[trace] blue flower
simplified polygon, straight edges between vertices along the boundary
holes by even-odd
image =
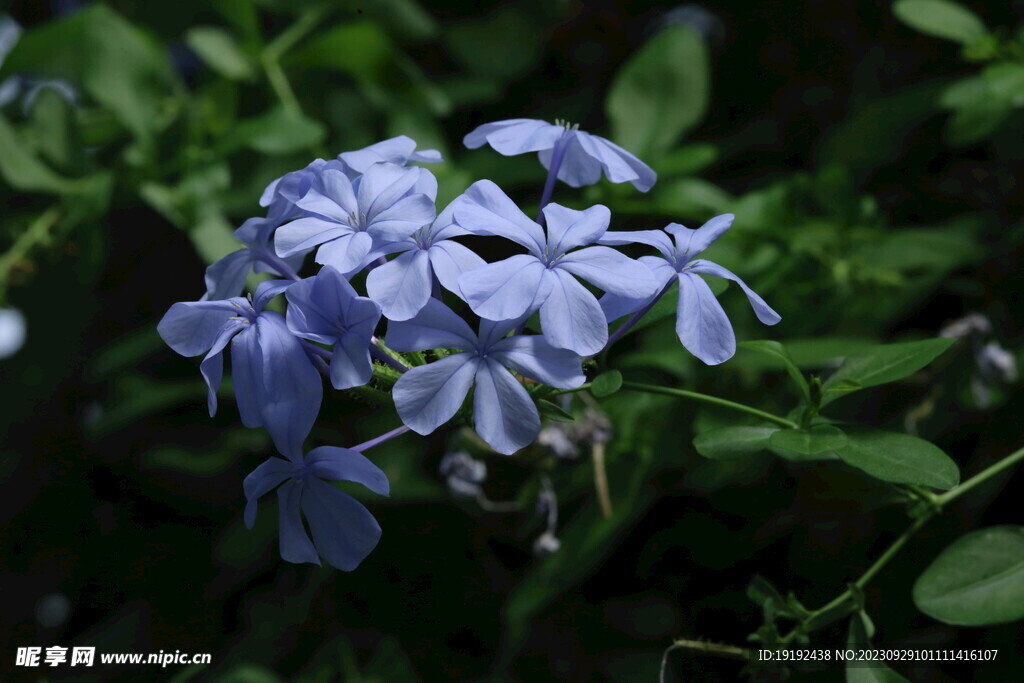
[[[547,170],[554,164],[558,168],[557,178],[573,187],[578,187],[595,184],[603,172],[610,182],[619,183],[630,181],[639,191],[646,192],[656,181],[656,173],[634,155],[604,138],[570,127],[532,119],[512,119],[481,125],[464,137],[464,144],[472,150],[487,144],[502,155],[509,156],[538,151],[540,161]]]
[[[288,327],[296,336],[335,347],[330,364],[330,376],[333,387],[340,390],[365,385],[372,378],[372,364],[369,349],[374,331],[381,317],[381,308],[369,298],[359,296],[343,275],[330,266],[324,266],[316,276],[295,283],[285,292],[289,305],[286,318]]]
[[[723,363],[734,355],[736,345],[734,332],[724,311],[709,287],[699,275],[711,275],[728,279],[737,283],[745,293],[758,319],[764,324],[775,325],[782,318],[737,276],[720,265],[696,257],[730,228],[734,218],[733,214],[724,214],[710,220],[698,229],[690,229],[678,224],[670,224],[664,231],[650,230],[627,232],[607,232],[599,242],[614,245],[641,243],[655,247],[663,257],[645,256],[638,260],[650,269],[657,281],[661,292],[677,281],[679,285],[676,330],[683,347],[708,365]],[[609,293],[600,301],[608,321],[645,308],[653,298],[633,299]]]
[[[406,136],[398,136],[375,144],[359,150],[341,153],[335,160],[316,159],[304,168],[284,175],[269,184],[260,199],[260,206],[269,207],[269,213],[285,221],[303,215],[303,211],[295,206],[314,184],[317,177],[325,170],[340,170],[352,181],[365,172],[374,164],[386,162],[403,166],[409,163],[434,163],[443,161],[440,153],[435,150],[416,151],[417,142]]]
[[[548,228],[547,235],[541,226],[527,218],[494,183],[484,180],[473,184],[463,196],[464,200],[456,210],[456,221],[472,233],[505,237],[527,248],[528,252],[464,273],[459,279],[459,287],[475,313],[488,320],[506,320],[527,315],[539,309],[544,336],[552,345],[584,355],[595,354],[603,348],[608,338],[607,324],[596,297],[573,276],[577,276],[605,291],[632,298],[645,298],[657,292],[656,284],[645,266],[608,247],[596,246],[569,251],[598,241],[606,232],[610,217],[608,209],[600,204],[580,212],[549,203],[543,210]]]
[[[452,222],[454,210],[459,202],[458,198],[450,204],[430,226],[423,227],[407,239],[387,247],[386,251],[393,253],[403,252],[399,257],[374,269],[368,274],[366,284],[368,295],[379,304],[388,319],[397,321],[408,320],[421,310],[435,292],[434,282],[462,297],[457,281],[463,273],[486,265],[485,261],[466,247],[451,239],[470,233]]]
[[[320,556],[337,569],[353,571],[377,544],[381,536],[381,528],[369,511],[355,499],[331,485],[326,481],[345,481],[356,482],[383,496],[389,496],[389,483],[384,473],[359,452],[349,449],[325,446],[312,449],[303,460],[268,459],[247,476],[243,485],[247,501],[244,517],[247,527],[251,529],[256,519],[258,499],[277,487],[279,507],[279,538],[281,557],[289,562],[320,564]],[[304,515],[313,539],[308,535],[302,521]]]
[[[296,205],[308,214],[278,228],[274,239],[278,256],[286,257],[319,246],[315,261],[334,267],[344,274],[357,271],[382,254],[381,247],[405,239],[435,218],[436,179],[428,171],[418,168],[408,168],[388,163],[378,163],[370,167],[366,173],[352,181],[338,169],[325,169]]]
[[[466,322],[438,300],[432,298],[412,320],[390,323],[386,339],[388,346],[397,351],[416,351],[443,348],[461,351],[428,364],[416,367],[403,374],[394,387],[392,394],[398,414],[406,425],[419,434],[429,434],[454,416],[474,383],[474,418],[477,433],[499,453],[510,454],[533,442],[540,429],[539,414],[527,391],[507,368],[549,386],[568,389],[577,387],[584,382],[580,358],[574,353],[553,347],[538,335],[503,337],[519,324],[520,320],[497,322],[481,320],[479,335],[474,334]]]
[[[279,222],[269,218],[250,218],[233,233],[246,247],[231,253],[212,264],[205,271],[206,292],[202,298],[206,300],[225,299],[238,296],[242,291],[250,271],[261,272],[268,272],[279,277],[287,277],[301,267],[305,253],[297,253],[284,259],[276,255],[271,244],[271,237]]]
[[[180,302],[173,305],[158,325],[158,333],[172,349],[184,356],[206,355],[199,368],[209,387],[208,405],[211,416],[215,414],[217,406],[216,392],[221,382],[223,371],[223,352],[230,341],[234,391],[243,424],[248,427],[265,426],[280,453],[292,458],[300,456],[302,442],[308,434],[318,414],[322,398],[322,382],[300,342],[290,331],[283,316],[276,312],[262,310],[269,300],[292,285],[292,281],[268,281],[260,284],[252,301],[240,297],[214,301]]]

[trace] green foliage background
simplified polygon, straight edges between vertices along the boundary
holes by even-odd
[[[605,202],[617,229],[691,225],[728,210],[738,216],[734,228],[708,256],[740,274],[782,314],[782,325],[762,329],[733,288],[721,295],[740,339],[775,338],[784,348],[748,346],[722,367],[703,368],[682,350],[662,307],[607,359],[626,379],[702,391],[784,415],[809,388],[807,374],[829,375],[840,360],[879,343],[933,338],[944,323],[975,310],[989,316],[997,339],[1020,359],[1024,49],[1013,3],[973,3],[973,9],[936,0],[883,3],[708,3],[705,15],[635,2],[483,3],[471,8],[426,1],[180,0],[176,2],[15,3],[7,10],[26,30],[0,67],[0,77],[64,78],[78,93],[72,102],[50,87],[0,109],[0,303],[20,308],[29,320],[26,348],[0,363],[6,437],[1,447],[4,667],[12,665],[14,645],[94,645],[102,652],[213,652],[213,666],[161,671],[156,678],[176,681],[657,680],[662,653],[675,637],[747,646],[747,635],[767,627],[776,585],[817,606],[840,594],[905,527],[904,499],[850,458],[780,457],[734,446],[741,437],[814,456],[836,449],[752,429],[730,413],[667,397],[610,390],[599,400],[616,428],[606,454],[613,513],[605,519],[595,494],[591,457],[557,462],[539,451],[488,459],[488,498],[522,503],[518,513],[496,513],[450,497],[436,469],[448,436],[404,437],[373,453],[393,484],[390,500],[367,500],[385,531],[380,546],[354,574],[283,563],[277,555],[274,504],[265,505],[252,532],[243,527],[241,480],[273,448],[265,434],[240,427],[227,382],[219,415],[208,420],[197,365],[168,351],[154,326],[172,302],[199,298],[204,266],[236,248],[230,231],[253,214],[265,183],[307,163],[402,133],[441,151],[439,204],[482,177],[494,180],[532,211],[544,176],[536,160],[463,149],[460,137],[482,122],[517,117],[569,119],[636,152],[660,173],[649,195],[605,183],[579,192],[560,186],[555,200],[577,207]],[[1008,471],[956,502],[911,541],[913,547],[862,592],[856,634],[883,647],[1000,648],[996,663],[894,665],[912,680],[997,680],[1022,666],[1020,629],[995,599],[964,615],[942,603],[942,564],[929,565],[954,539],[952,566],[970,565],[986,538],[1000,541],[1009,567],[1024,564],[1018,529],[1020,514]],[[848,397],[839,377],[821,387],[834,418],[929,439],[953,459],[966,479],[1020,446],[1020,387],[1000,384],[983,403],[970,391],[978,373],[970,343],[960,341],[934,363]],[[393,411],[336,397],[327,401],[312,438],[320,443],[355,444],[396,425]],[[560,499],[560,551],[538,558],[530,550],[544,523],[532,509],[538,471],[550,476]],[[731,680],[741,669],[733,660],[673,653],[668,673],[680,680]],[[41,598],[55,592],[71,600],[67,620],[47,627],[36,616]],[[814,636],[816,645],[842,647],[847,625],[837,622]],[[1023,578],[1017,570],[1005,595],[1020,596]],[[98,681],[139,671],[89,671]],[[912,588],[926,568],[941,580]],[[915,484],[943,487],[942,471]]]

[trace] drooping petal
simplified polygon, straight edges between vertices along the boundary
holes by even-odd
[[[513,369],[529,378],[550,386],[562,389],[576,388],[585,382],[580,355],[571,350],[555,348],[540,335],[518,335],[499,341],[490,348],[489,356],[505,366]]]
[[[535,439],[540,429],[540,419],[535,405],[524,388],[499,362],[487,359],[481,362],[476,374],[476,382],[474,396],[474,419],[477,433],[495,450],[503,454],[511,454],[528,445]]]
[[[542,305],[544,300],[536,296],[551,285],[545,284],[551,279],[544,276],[549,272],[540,260],[529,254],[519,254],[465,273],[459,277],[458,285],[466,301],[478,316],[491,320],[505,320],[522,316],[530,310],[531,305]]]
[[[175,351],[184,356],[195,356],[203,353],[212,347],[224,326],[230,322],[230,318],[240,315],[241,311],[250,308],[247,299],[237,298],[225,300],[174,303],[158,324],[158,332],[162,339]]]
[[[776,312],[757,294],[745,284],[743,280],[727,269],[710,261],[698,260],[690,265],[689,272],[711,275],[731,280],[739,285],[747,297],[758,319],[766,325],[774,325],[781,321],[781,316]]]
[[[242,291],[254,259],[252,250],[245,248],[229,254],[207,267],[204,278],[207,288],[204,300],[220,300],[238,296]]]
[[[433,271],[441,285],[461,298],[465,299],[458,282],[462,274],[486,266],[486,262],[474,252],[468,248],[451,240],[437,241],[427,251]]]
[[[598,353],[606,344],[608,337],[608,329],[604,314],[595,297],[566,271],[559,269],[551,271],[557,276],[550,294],[540,308],[541,324],[545,339],[557,348],[570,349],[580,355],[590,355]]]
[[[283,225],[276,230],[274,237],[275,250],[278,256],[285,257],[306,251],[326,242],[351,234],[353,230],[349,225],[332,222],[316,217],[304,217]]]
[[[250,428],[263,426],[263,417],[261,409],[261,396],[263,380],[262,355],[259,346],[259,341],[255,326],[249,325],[233,337],[231,344],[232,381],[239,412],[243,425]]]
[[[246,476],[243,482],[243,488],[247,501],[244,513],[244,521],[247,528],[252,528],[256,517],[258,500],[292,476],[296,469],[295,464],[280,458],[271,457]]]
[[[543,229],[533,221],[529,219],[497,185],[488,180],[480,180],[470,186],[462,196],[464,200],[454,209],[456,223],[473,234],[504,237],[525,247],[538,258],[542,255],[546,241]]]
[[[289,279],[279,279],[275,280],[267,280],[259,283],[253,296],[253,308],[258,312],[265,308],[266,304],[275,297],[287,291],[290,287],[294,285],[297,281]]]
[[[301,506],[309,525],[316,551],[333,566],[344,571],[353,571],[377,545],[382,533],[378,522],[364,506],[353,498],[327,483],[310,477],[305,483]]]
[[[302,500],[307,494],[305,481],[293,479],[280,486],[277,490],[279,505],[279,540],[281,555],[284,560],[294,563],[312,563],[320,565],[319,556],[302,523],[301,512]]]
[[[259,399],[265,425],[280,453],[291,458],[301,458],[302,445],[318,415],[322,399],[322,382],[319,374],[310,362],[298,339],[288,330],[284,318],[276,312],[263,312],[255,323],[262,357],[263,385]]]
[[[672,259],[675,251],[672,241],[668,235],[662,230],[639,230],[635,231],[608,231],[598,240],[598,244],[616,246],[638,243],[655,247],[666,259]]]
[[[391,321],[388,325],[386,340],[387,346],[396,351],[417,351],[441,348],[451,348],[463,350],[475,349],[477,342],[477,337],[465,321],[439,300],[430,299],[414,317],[406,321]]]
[[[557,268],[567,271],[607,292],[631,298],[646,298],[654,295],[659,290],[659,284],[646,265],[630,258],[609,247],[595,246],[578,250],[565,255],[557,264]]]
[[[551,124],[545,121],[530,119],[511,119],[481,125],[465,136],[463,142],[468,149],[476,149],[487,143],[496,151],[505,156],[510,156],[552,148],[565,131],[564,127]]]
[[[731,325],[723,309],[706,283],[696,274],[685,272],[678,275],[679,289],[679,299],[677,309],[676,331],[684,347],[700,360],[709,365],[720,364],[733,356],[736,348],[735,336]]]
[[[592,244],[607,231],[610,220],[610,210],[602,205],[595,205],[583,211],[577,211],[550,202],[543,210],[546,221],[548,237],[547,243],[554,255],[560,255],[574,248]]]
[[[614,183],[631,182],[638,191],[647,192],[656,181],[657,175],[652,169],[630,152],[602,137],[590,134],[583,131],[575,131],[576,136],[581,148],[600,165],[609,181]]]
[[[681,225],[673,223],[665,228],[666,232],[673,235],[675,240],[680,264],[695,258],[712,244],[716,240],[729,230],[734,220],[734,214],[723,214],[709,220],[698,229],[691,229]]]
[[[467,353],[458,353],[408,371],[399,378],[391,392],[396,409],[404,424],[419,434],[428,434],[449,420],[460,408],[471,386],[479,361],[474,355]]]
[[[595,184],[601,179],[602,167],[582,147],[577,136],[571,133],[566,143],[562,162],[559,167],[557,178],[572,187],[582,187]],[[538,153],[539,160],[545,169],[550,170],[554,152],[550,150],[544,150]]]
[[[341,390],[366,385],[372,377],[372,362],[369,349],[370,345],[369,335],[362,337],[355,335],[345,335],[335,344],[330,364],[330,377],[333,388]]]
[[[216,393],[221,384],[223,369],[223,350],[233,337],[249,324],[240,320],[230,322],[225,326],[200,365],[200,370],[208,386],[208,408],[211,418],[215,415],[217,407]]]
[[[324,344],[333,344],[340,332],[341,314],[349,297],[356,297],[355,291],[339,272],[331,266],[324,266],[316,276],[303,279],[289,288],[286,294],[289,305],[287,309],[286,322],[292,333],[300,337]]]
[[[358,150],[340,153],[338,157],[354,174],[364,174],[373,164],[387,162],[404,165],[416,149],[416,142],[405,135],[388,139]]]
[[[384,472],[361,453],[349,449],[329,446],[321,446],[310,451],[305,458],[305,463],[310,472],[321,479],[332,481],[349,481],[361,484],[379,495],[388,496],[390,492],[388,480]]]
[[[366,285],[369,296],[380,305],[383,313],[388,319],[399,321],[408,320],[417,314],[430,298],[431,284],[430,257],[425,250],[417,249],[406,252],[389,262],[370,271],[367,277]]]

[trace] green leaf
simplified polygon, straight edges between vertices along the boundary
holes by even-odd
[[[901,379],[923,368],[944,352],[954,343],[954,339],[937,338],[920,341],[883,345],[848,356],[840,368],[823,384],[822,407],[844,395],[860,389],[883,384]]]
[[[981,626],[1004,623],[1024,619],[1024,527],[1005,525],[975,531],[960,538],[947,547],[919,577],[913,588],[913,598],[916,605],[922,612],[942,622],[963,626]]]
[[[393,47],[388,35],[373,21],[362,21],[337,25],[317,35],[292,55],[286,57],[286,64],[301,67],[325,67],[348,73],[358,79],[375,79],[392,57]]]
[[[44,159],[59,169],[72,172],[82,166],[83,156],[80,133],[77,123],[77,108],[61,94],[51,88],[44,88],[37,95],[31,109],[31,121],[36,140],[36,145]]]
[[[606,103],[606,111],[611,122],[614,142],[642,157],[667,150],[686,132],[696,125],[704,116],[709,103],[709,60],[707,47],[699,34],[689,27],[670,26],[657,33],[626,63],[613,80]]]
[[[556,404],[545,399],[537,399],[536,402],[541,416],[559,422],[574,422],[575,418],[572,414],[566,411]]]
[[[435,37],[439,29],[438,24],[430,14],[415,0],[376,0],[365,5],[366,11],[376,17],[396,35],[411,41],[426,41]]]
[[[224,139],[222,143],[224,148],[229,149],[244,146],[265,154],[289,154],[320,144],[326,136],[326,129],[320,122],[278,106],[259,116],[240,121]]]
[[[781,429],[770,435],[769,442],[772,447],[793,451],[801,455],[814,456],[833,451],[841,448],[847,443],[847,436],[843,431],[832,425],[826,424],[812,425],[807,430],[791,429]]]
[[[757,453],[768,448],[771,436],[780,428],[769,426],[726,426],[705,431],[697,435],[693,440],[693,444],[697,451],[704,457],[715,460],[725,460],[744,457]]]
[[[912,484],[947,490],[957,485],[960,479],[959,470],[955,462],[939,448],[927,441],[905,434],[875,430],[857,430],[847,430],[847,444],[836,451],[843,461],[880,480],[900,484]]]
[[[847,683],[905,683],[908,680],[879,661],[859,661],[854,659],[846,661],[845,670]],[[851,617],[847,648],[856,650],[870,648],[875,631],[874,625],[866,612],[860,610]]]
[[[783,363],[786,371],[806,403],[810,405],[811,401],[809,384],[803,374],[796,365],[785,347],[780,342],[769,340],[754,340],[742,342],[738,346],[775,357]]]
[[[189,29],[185,36],[185,42],[205,63],[222,76],[235,80],[250,80],[256,73],[252,61],[230,33],[220,28],[209,26],[198,26]]]
[[[896,17],[912,28],[928,35],[946,39],[966,45],[984,38],[988,32],[983,22],[971,11],[956,3],[946,0],[900,0],[892,6]]]
[[[598,398],[609,396],[617,392],[621,387],[623,381],[621,373],[617,370],[610,370],[599,375],[592,381],[590,390],[593,395]]]
[[[60,176],[39,160],[25,147],[15,131],[0,114],[0,173],[13,189],[24,191],[39,191],[57,194],[73,191],[73,182]]]

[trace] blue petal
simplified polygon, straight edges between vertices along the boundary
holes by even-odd
[[[430,299],[420,311],[409,321],[393,321],[389,323],[386,338],[386,345],[395,351],[416,351],[440,348],[451,348],[463,350],[474,349],[477,345],[477,337],[465,321],[437,299]]]
[[[652,297],[640,298],[631,298],[609,293],[604,295],[599,301],[606,318],[610,322],[622,316],[636,312],[649,303]],[[658,286],[656,293],[665,289],[674,282],[677,274],[676,270],[663,258],[651,256],[642,256],[637,260],[649,269]]]
[[[552,203],[544,207],[543,211],[546,221],[548,237],[547,243],[554,255],[561,255],[574,248],[592,244],[606,232],[610,219],[610,210],[602,205],[595,205],[583,211],[577,211]]]
[[[669,236],[663,230],[640,230],[636,231],[608,231],[598,240],[598,244],[616,246],[637,243],[644,244],[655,247],[666,259],[673,259],[675,252],[675,248]]]
[[[280,486],[277,490],[279,505],[279,539],[281,555],[284,560],[294,563],[312,563],[320,565],[319,556],[302,523],[301,514],[301,503],[308,493],[306,483],[301,480],[292,479]]]
[[[525,389],[507,370],[494,360],[482,361],[476,375],[474,396],[474,419],[477,433],[495,450],[503,454],[511,454],[528,445],[537,437],[540,429],[540,421],[536,407]]]
[[[370,167],[356,183],[359,208],[371,222],[375,215],[387,209],[404,197],[410,194],[420,178],[421,172],[428,173],[424,169],[408,168],[388,163],[382,163]]]
[[[369,296],[380,305],[384,315],[391,320],[401,321],[410,319],[418,313],[430,298],[431,286],[430,258],[425,250],[418,249],[407,252],[386,264],[373,269],[367,277],[366,286]]]
[[[246,248],[231,253],[212,264],[206,269],[204,277],[207,289],[204,300],[220,300],[238,296],[242,291],[251,266],[254,260],[254,254],[250,249]]]
[[[572,187],[581,187],[596,184],[601,178],[602,168],[599,162],[591,157],[580,143],[577,135],[570,133],[570,138],[566,143],[563,159],[558,172],[557,178]],[[553,150],[544,150],[537,155],[544,168],[549,170],[553,156]]]
[[[475,356],[467,353],[458,353],[434,362],[413,368],[402,375],[394,386],[392,394],[396,409],[404,424],[420,434],[428,434],[449,420],[460,408],[472,383],[479,361]]]
[[[727,231],[731,228],[734,218],[734,214],[724,214],[708,220],[701,228],[693,229],[674,223],[665,228],[666,232],[673,235],[676,243],[676,247],[681,263],[694,259]]]
[[[462,196],[463,200],[454,210],[456,223],[473,234],[504,237],[525,247],[538,258],[543,254],[546,241],[544,232],[540,225],[529,219],[499,187],[489,180],[480,180],[470,186]]]
[[[465,136],[463,142],[467,148],[475,149],[487,144],[502,155],[510,156],[552,148],[565,131],[563,127],[551,124],[545,121],[529,119],[511,119],[481,125]]]
[[[551,286],[547,268],[536,257],[526,254],[519,254],[506,259],[465,273],[459,277],[458,285],[466,301],[477,315],[490,320],[505,320],[522,316],[534,306],[542,305]]]
[[[306,217],[297,219],[278,228],[275,234],[274,246],[278,256],[285,257],[305,251],[324,243],[352,233],[352,227],[315,217]]]
[[[290,287],[294,285],[297,281],[289,279],[278,279],[276,280],[267,280],[259,283],[253,298],[253,307],[257,312],[261,311],[265,308],[267,303],[275,297],[287,291]]]
[[[432,222],[435,217],[435,206],[433,200],[424,194],[413,194],[408,196],[401,198],[375,214],[369,220],[367,231],[376,239],[387,242],[392,242],[406,239],[422,227]]]
[[[305,463],[310,472],[321,479],[333,481],[349,481],[361,484],[370,490],[382,496],[388,496],[390,492],[388,480],[384,472],[361,453],[350,449],[327,446],[321,446],[310,451],[306,456]]]
[[[631,182],[640,192],[647,192],[657,180],[657,174],[648,166],[631,153],[600,136],[592,135],[582,131],[576,131],[575,135],[582,149],[593,159],[598,162],[609,180],[614,183]]]
[[[318,250],[315,258],[316,262],[333,267],[342,273],[349,273],[365,266],[373,243],[371,236],[364,232],[356,232],[351,234],[344,235],[322,244]]]
[[[607,292],[630,298],[647,298],[656,294],[659,289],[659,284],[652,275],[650,269],[644,264],[629,258],[610,247],[596,246],[578,250],[564,256],[556,266],[573,274]]]
[[[435,163],[443,160],[438,150],[426,150],[416,151],[416,142],[407,136],[402,135],[376,143],[360,150],[342,153],[338,158],[354,173],[363,174],[375,163],[388,162],[403,165],[409,162],[422,163]]]
[[[728,318],[709,287],[697,274],[683,273],[678,276],[679,288],[679,299],[677,309],[676,331],[684,347],[700,360],[709,365],[719,364],[734,356],[736,346],[734,333]]]
[[[278,225],[276,222],[263,217],[248,218],[239,228],[234,231],[234,237],[251,247],[264,247],[268,244],[271,235]]]
[[[251,529],[255,521],[258,501],[262,496],[269,492],[288,479],[296,472],[296,464],[279,458],[273,457],[265,461],[248,475],[243,482],[243,488],[247,501],[244,513],[244,521],[246,526]]]
[[[344,571],[353,571],[377,545],[381,536],[381,528],[370,512],[359,502],[331,485],[317,479],[308,479],[305,485],[301,505],[309,525],[317,552],[333,566]]]
[[[208,386],[208,408],[211,418],[215,415],[217,407],[216,393],[221,383],[223,370],[223,350],[231,339],[248,324],[241,321],[233,321],[222,329],[221,333],[200,365],[201,372]]]
[[[540,308],[541,323],[545,339],[557,348],[570,349],[581,355],[590,355],[598,353],[608,341],[608,328],[603,311],[594,296],[568,273],[556,268],[553,272],[557,278],[549,296]]]
[[[184,356],[195,356],[203,353],[212,347],[224,327],[229,324],[231,318],[239,315],[241,311],[249,309],[249,302],[241,297],[227,300],[175,303],[162,318],[157,329],[161,337],[173,350]]]
[[[462,274],[488,265],[485,261],[471,250],[460,244],[450,240],[437,241],[427,251],[431,265],[441,285],[465,301],[465,297],[458,283]]]
[[[489,356],[503,365],[511,368],[523,375],[546,385],[562,389],[569,389],[578,387],[585,382],[580,355],[570,350],[556,348],[538,335],[518,335],[498,342],[490,348]]]
[[[361,207],[358,202],[355,185],[342,170],[335,169],[328,169],[320,173],[312,187],[301,198],[296,201],[296,205],[305,211],[322,216],[336,222],[348,222],[352,216],[357,216]]]
[[[261,427],[264,422],[261,409],[262,377],[263,379],[262,356],[259,346],[259,341],[255,326],[250,325],[233,337],[231,345],[232,379],[236,400],[243,425],[250,428]]]
[[[774,325],[781,321],[781,316],[776,312],[758,295],[743,282],[739,277],[720,265],[704,260],[697,260],[690,265],[689,272],[711,275],[731,280],[739,285],[747,297],[758,319],[763,323],[769,325]]]
[[[369,335],[362,337],[349,334],[341,338],[335,345],[330,365],[330,377],[332,385],[335,389],[343,390],[367,384],[372,377],[372,362],[369,349],[370,345]]]

